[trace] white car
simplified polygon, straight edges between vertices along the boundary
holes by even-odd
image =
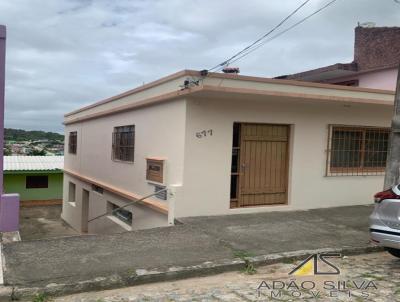
[[[390,189],[378,193],[374,195],[375,203],[375,207],[373,212],[370,217],[370,233],[372,241],[381,246],[385,247],[388,252],[393,255],[400,258],[400,184]]]

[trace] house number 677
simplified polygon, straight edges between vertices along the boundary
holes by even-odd
[[[196,132],[196,137],[199,138],[203,138],[208,136],[212,136],[213,134],[213,130],[211,129],[207,130],[203,130],[199,132]]]

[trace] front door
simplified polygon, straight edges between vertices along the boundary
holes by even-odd
[[[289,136],[289,125],[261,124],[240,123],[239,163],[238,192],[238,201],[237,206],[242,207],[265,205],[283,204],[287,204],[288,168]]]

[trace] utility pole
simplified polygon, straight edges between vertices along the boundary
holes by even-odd
[[[384,184],[384,188],[387,189],[399,183],[400,173],[400,64],[399,66],[396,88],[396,92],[394,102],[394,114],[392,119],[391,132],[389,144],[388,149],[388,154],[386,168],[385,179]]]
[[[18,231],[19,227],[19,194],[4,194],[3,183],[3,173],[4,175],[3,166],[4,162],[3,161],[4,153],[3,149],[4,145],[4,125],[5,81],[6,34],[6,28],[4,25],[0,25],[0,153],[0,188],[1,192],[0,203],[0,232],[4,233],[9,232],[14,232]]]
[[[6,44],[6,28],[4,25],[0,25],[0,152],[1,150],[0,159],[0,180],[1,190],[0,194],[4,193],[3,186],[3,158],[4,150],[3,152],[4,146],[4,109],[5,87],[5,66]]]

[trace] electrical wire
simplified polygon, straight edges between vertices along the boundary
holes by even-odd
[[[332,0],[325,5],[320,8],[304,18],[297,22],[291,26],[280,32],[268,39],[257,45],[251,49],[250,49],[245,53],[238,57],[234,60],[233,60],[228,63],[233,63],[238,61],[267,43],[277,38],[292,29],[301,24],[307,20],[320,12],[335,3],[338,0]]]
[[[306,0],[299,6],[287,16],[278,23],[278,24],[265,34],[263,35],[255,41],[228,59],[217,65],[207,70],[211,71],[222,66],[224,66],[228,64],[232,60],[251,48],[252,47],[267,37],[271,34],[277,29],[281,26],[290,18],[299,11],[302,7],[306,5],[310,0]]]
[[[251,53],[267,43],[275,39],[294,28],[303,23],[310,18],[327,8],[336,2],[338,0],[332,0],[326,4],[315,11],[289,27],[276,34],[268,39],[261,42],[256,45],[252,42],[252,47],[246,47],[246,51],[241,51],[241,56],[239,53],[235,55],[233,60],[227,60],[213,68],[213,70],[216,69],[215,72],[219,72],[220,71],[228,64],[230,64],[236,62],[240,60]]]

